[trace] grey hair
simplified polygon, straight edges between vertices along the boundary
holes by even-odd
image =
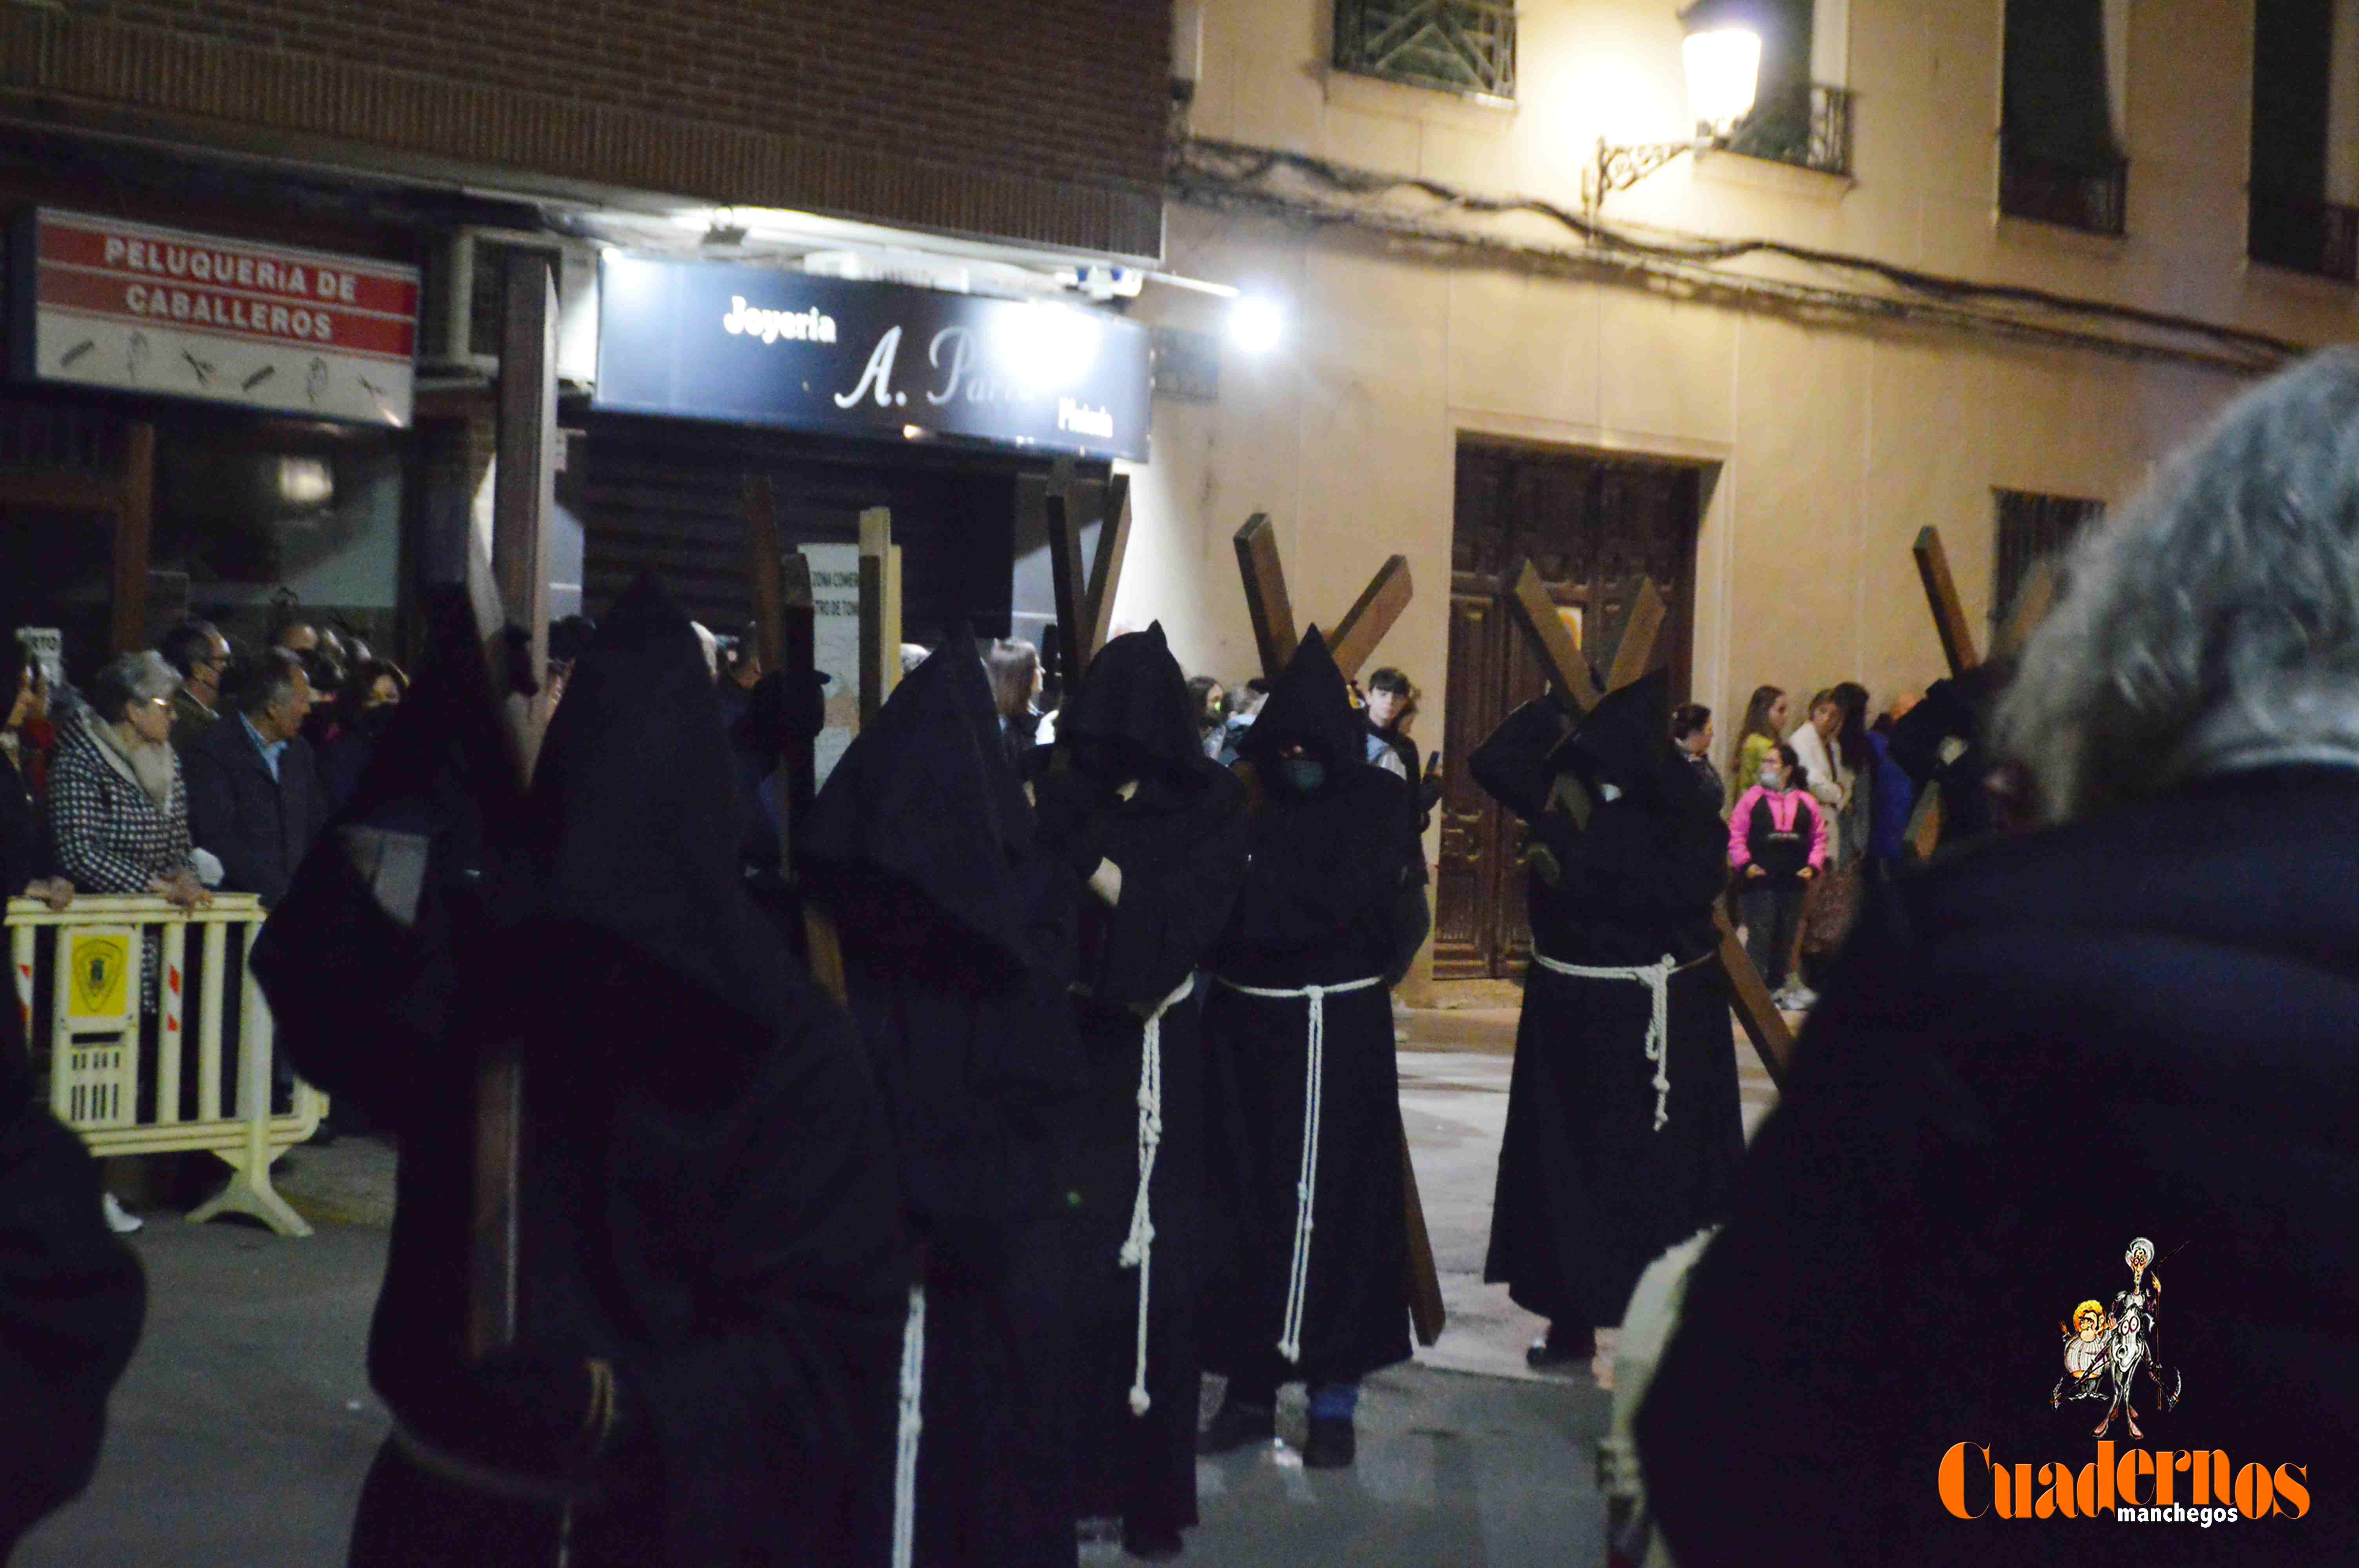
[[[2074,548],[2067,564],[2068,593],[2035,635],[1995,717],[1995,752],[2029,766],[2045,821],[2069,821],[2206,773],[2297,762],[2359,767],[2359,350],[2338,348],[2319,353],[2235,399],[2199,439],[2174,455],[2147,492]]]
[[[181,677],[157,652],[147,650],[120,655],[103,667],[90,683],[85,701],[106,723],[122,723],[130,702],[167,698],[179,685]]]

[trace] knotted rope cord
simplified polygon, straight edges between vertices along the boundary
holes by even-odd
[[[1129,1230],[1117,1257],[1121,1267],[1139,1271],[1134,1383],[1127,1398],[1134,1416],[1145,1416],[1152,1403],[1146,1386],[1152,1248],[1155,1233],[1151,1217],[1151,1184],[1161,1137],[1162,1077],[1160,1025],[1164,1013],[1192,992],[1192,974],[1147,1016],[1142,1025],[1141,1074],[1136,1098],[1138,1177]]]
[[[1287,1300],[1278,1350],[1289,1364],[1299,1364],[1301,1330],[1306,1303],[1311,1235],[1314,1226],[1316,1175],[1323,1094],[1324,1002],[1326,996],[1383,986],[1383,977],[1371,977],[1333,985],[1283,989],[1247,986],[1222,978],[1220,983],[1242,994],[1267,1000],[1308,999],[1305,1118],[1300,1173],[1297,1186],[1297,1217]]]
[[[921,1427],[926,1297],[922,1282],[910,1286],[902,1354],[894,1503],[893,1568],[910,1568],[914,1553],[915,1491]]]
[[[1655,1065],[1652,1086],[1658,1095],[1652,1129],[1658,1132],[1669,1123],[1668,1102],[1670,1087],[1668,1072],[1668,989],[1670,975],[1685,968],[1668,953],[1655,964],[1633,968],[1574,966],[1549,957],[1534,948],[1530,957],[1548,970],[1571,978],[1600,980],[1629,980],[1646,984],[1650,990],[1651,1014],[1644,1048],[1646,1059]]]

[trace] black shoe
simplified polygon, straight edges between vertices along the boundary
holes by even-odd
[[[1225,1396],[1208,1426],[1197,1435],[1197,1454],[1209,1456],[1229,1454],[1257,1442],[1266,1442],[1275,1437],[1275,1411],[1273,1406],[1256,1406]]]
[[[1122,1539],[1123,1549],[1128,1556],[1152,1562],[1167,1562],[1183,1555],[1184,1544],[1180,1533],[1175,1530],[1147,1526],[1135,1527],[1125,1523]]]
[[[1545,1338],[1527,1348],[1526,1357],[1527,1367],[1536,1370],[1559,1370],[1588,1365],[1595,1356],[1594,1330],[1577,1334],[1566,1333],[1552,1325]]]
[[[1312,1417],[1309,1419],[1308,1433],[1302,1454],[1303,1467],[1310,1469],[1344,1468],[1353,1465],[1356,1454],[1356,1435],[1353,1418]]]

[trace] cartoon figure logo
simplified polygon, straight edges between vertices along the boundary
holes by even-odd
[[[2107,1409],[2092,1434],[2103,1438],[2117,1415],[2125,1417],[2131,1438],[2143,1438],[2134,1398],[2141,1373],[2152,1383],[2156,1410],[2168,1413],[2180,1396],[2180,1380],[2176,1369],[2165,1369],[2156,1357],[2156,1315],[2160,1290],[2152,1242],[2143,1238],[2133,1239],[2124,1260],[2133,1274],[2128,1287],[2114,1293],[2110,1310],[2095,1300],[2083,1301],[2074,1309],[2063,1345],[2064,1373],[2051,1392],[2051,1409],[2067,1400],[2105,1400]]]

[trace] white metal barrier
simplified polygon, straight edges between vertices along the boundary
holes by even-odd
[[[311,1136],[326,1111],[326,1096],[296,1078],[289,1112],[273,1115],[274,1056],[271,1014],[244,957],[266,913],[252,895],[219,895],[209,907],[186,913],[157,897],[79,895],[63,913],[26,898],[5,905],[16,991],[38,1067],[47,1070],[51,1110],[99,1157],[209,1150],[233,1169],[224,1189],[187,1216],[193,1223],[234,1211],[258,1218],[284,1236],[307,1236],[312,1228],[272,1187],[268,1168],[288,1147]],[[234,1103],[225,1107],[222,1086],[235,1017]],[[37,1029],[32,1013],[38,996],[48,997],[49,1027]],[[192,928],[200,948],[192,979],[189,946]],[[233,928],[239,955],[231,984]],[[194,1114],[183,1107],[193,1078]],[[158,963],[151,1000],[147,966]]]

